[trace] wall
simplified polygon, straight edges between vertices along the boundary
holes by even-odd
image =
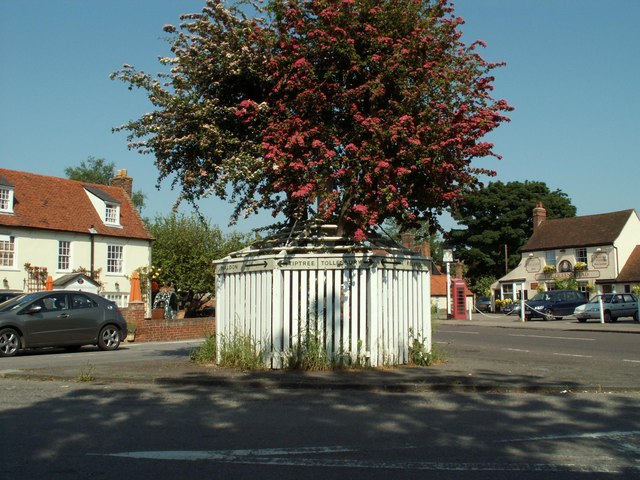
[[[169,341],[182,340],[191,340],[204,338],[216,332],[216,323],[215,318],[211,317],[179,319],[158,319],[144,318],[144,304],[141,302],[131,302],[128,308],[120,308],[128,324],[135,323],[137,327],[135,338],[135,342]]]
[[[9,234],[15,237],[15,263],[13,267],[0,267],[0,288],[15,290],[26,290],[26,282],[28,275],[24,267],[24,263],[29,263],[33,266],[47,267],[49,274],[55,279],[77,268],[82,267],[89,270],[91,266],[91,243],[89,234],[84,235],[70,232],[61,232],[21,228],[2,228]],[[130,285],[128,278],[136,268],[150,265],[150,259],[151,251],[150,242],[143,240],[108,237],[96,235],[94,249],[94,270],[101,270],[99,279],[103,284],[103,292],[118,292],[115,286],[116,282],[119,287],[119,292],[129,293]],[[106,273],[107,253],[107,243],[124,245],[123,274],[112,275]],[[71,241],[71,268],[67,271],[58,271],[57,266],[59,240]]]

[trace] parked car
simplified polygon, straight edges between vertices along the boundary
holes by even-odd
[[[491,297],[485,296],[481,296],[476,299],[475,306],[476,309],[481,312],[491,312]]]
[[[23,294],[23,292],[13,291],[0,291],[0,303],[2,303],[7,300],[18,296]]]
[[[126,321],[114,303],[100,296],[86,292],[62,291],[43,291],[19,296],[0,304],[0,357],[14,356],[18,350],[43,347],[64,347],[68,350],[76,350],[84,345],[96,345],[103,350],[116,350],[127,329]]]
[[[531,299],[525,302],[525,317],[528,321],[534,318],[540,318],[547,320],[552,318],[559,319],[565,316],[572,315],[577,307],[588,302],[583,293],[576,290],[554,290],[549,291],[540,292]]]
[[[589,319],[595,319],[600,320],[600,300],[602,300],[604,321],[608,323],[617,321],[619,317],[632,317],[635,321],[639,321],[638,306],[638,298],[631,293],[617,294],[610,293],[595,296],[587,303],[578,307],[574,310],[574,314],[582,324]]]

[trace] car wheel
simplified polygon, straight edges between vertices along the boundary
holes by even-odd
[[[587,320],[582,318],[580,318],[577,320],[581,323],[586,323]]]
[[[555,316],[552,309],[549,308],[544,311],[544,314],[543,318],[544,320],[548,320]]]
[[[19,335],[17,331],[11,328],[5,328],[0,331],[0,357],[10,357],[15,355],[19,349],[20,345],[20,340]]]
[[[636,311],[633,316],[633,320],[636,322],[640,321],[638,311]]]
[[[612,318],[610,312],[606,311],[604,313],[604,322],[606,323],[610,323],[612,322]]]
[[[121,340],[119,330],[113,325],[107,325],[101,329],[98,338],[98,347],[102,350],[116,350],[119,346]]]

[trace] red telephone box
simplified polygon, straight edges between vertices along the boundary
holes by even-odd
[[[451,292],[452,306],[451,311],[453,320],[454,319],[466,320],[466,282],[461,279],[451,279]]]

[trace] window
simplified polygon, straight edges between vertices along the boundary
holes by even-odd
[[[2,186],[0,186],[0,212],[9,212],[9,213],[13,212],[13,190]]]
[[[58,271],[68,271],[70,268],[70,261],[71,241],[59,241],[58,254]]]
[[[5,235],[0,235],[0,267],[13,267],[14,265],[15,248],[14,241],[14,237],[9,236]]]
[[[119,245],[107,245],[107,273],[123,273],[123,246]]]
[[[576,263],[579,262],[586,264],[587,262],[587,252],[586,248],[577,248],[575,251],[575,255]]]
[[[545,261],[546,265],[553,266],[557,265],[556,264],[556,258],[555,251],[546,251],[545,254]]]
[[[86,296],[82,294],[76,293],[70,293],[71,301],[71,309],[77,309],[94,308],[98,305],[92,300]]]
[[[114,204],[106,203],[105,223],[119,225],[119,209],[118,205]]]

